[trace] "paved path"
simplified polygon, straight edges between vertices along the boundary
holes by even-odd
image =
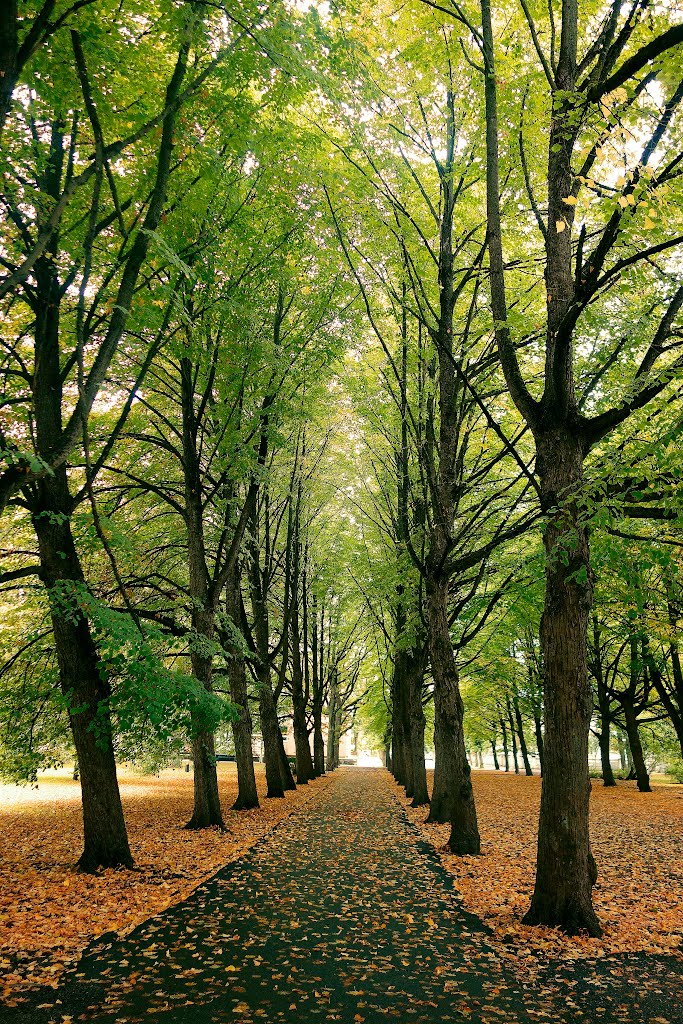
[[[246,858],[220,871],[182,904],[152,918],[124,939],[93,945],[57,992],[43,992],[20,1011],[0,1011],[0,1020],[36,1024],[67,1020],[116,1024],[157,1021],[167,1024],[222,1024],[226,1022],[312,1022],[429,1024],[521,1024],[585,1020],[574,988],[574,1009],[559,1006],[551,982],[524,985],[505,969],[480,922],[460,909],[449,879],[407,821],[392,793],[384,770],[342,769]],[[594,1014],[595,1002],[589,992],[583,1001],[589,1018],[614,1021],[622,1017]]]

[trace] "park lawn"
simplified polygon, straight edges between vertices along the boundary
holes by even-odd
[[[652,794],[639,794],[633,782],[619,782],[616,788],[605,789],[599,779],[592,782],[591,807],[591,843],[600,874],[594,892],[594,904],[605,931],[602,939],[570,938],[554,929],[524,926],[520,921],[528,908],[533,886],[541,779],[489,771],[473,771],[473,781],[482,845],[481,857],[455,857],[446,848],[450,827],[425,823],[426,810],[406,808],[412,821],[438,852],[445,869],[451,873],[465,907],[482,918],[492,929],[501,953],[521,963],[526,974],[545,959],[573,960],[590,957],[639,952],[669,954],[683,949],[683,785],[655,784]],[[407,806],[402,789],[396,791]]]
[[[110,931],[125,932],[155,914],[180,901],[221,866],[240,857],[326,781],[319,780],[281,799],[267,800],[264,766],[255,765],[261,808],[237,813],[229,810],[237,795],[236,766],[222,763],[217,767],[227,834],[214,829],[188,832],[182,828],[191,816],[193,797],[192,774],[179,769],[166,769],[157,776],[144,776],[127,768],[119,769],[119,780],[135,870],[104,870],[94,876],[77,872],[74,867],[82,848],[80,788],[67,771],[42,773],[37,789],[0,784],[0,999],[9,1003],[24,988],[47,983],[56,987],[60,975],[94,937]]]

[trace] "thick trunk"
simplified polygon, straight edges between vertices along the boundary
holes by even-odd
[[[67,494],[66,472],[59,468],[54,478],[41,483],[41,508],[33,518],[39,545],[42,577],[50,593],[51,618],[62,693],[68,701],[69,716],[80,774],[84,830],[84,848],[78,863],[79,869],[90,872],[102,867],[133,866],[117,781],[109,706],[110,687],[100,672],[101,665],[87,619],[80,609],[80,599],[85,591],[85,582],[67,517],[58,513],[59,494]]]
[[[278,726],[278,745],[280,770],[283,788],[287,791],[292,791],[296,789],[296,784],[290,763],[285,750],[284,740],[281,729]]]
[[[3,0],[0,10],[0,133],[4,127],[4,123],[10,108],[13,92],[16,85],[19,70],[18,61],[18,51],[19,45],[17,27],[18,12],[17,0]]]
[[[448,586],[438,581],[427,590],[427,605],[431,666],[434,679],[435,723],[435,745],[437,732],[440,761],[439,788],[435,777],[429,821],[451,821],[451,834],[448,846],[454,854],[479,854],[480,840],[469,765],[466,756],[463,727],[463,707],[448,620]]]
[[[264,755],[267,789],[266,798],[279,798],[284,797],[284,788],[281,770],[278,737],[280,730],[269,679],[264,678],[259,671],[259,718],[264,747]]]
[[[42,580],[48,591],[61,690],[67,702],[81,780],[84,829],[84,849],[78,864],[83,870],[92,871],[99,867],[133,866],[117,782],[110,714],[110,690],[81,600],[87,597],[85,578],[72,534],[70,518],[72,507],[66,466],[60,465],[27,495],[38,543]],[[38,454],[48,462],[62,438],[62,390],[59,339],[59,306],[62,295],[53,260],[42,257],[36,264],[36,295],[34,402]],[[61,134],[57,126],[52,133],[52,156],[47,172],[48,194],[55,195],[61,179],[62,153]]]
[[[567,432],[558,431],[537,439],[537,466],[544,509],[550,514],[544,536],[546,559],[546,594],[541,626],[545,720],[544,767],[538,839],[537,873],[532,903],[524,922],[560,927],[573,935],[584,929],[594,937],[602,933],[592,905],[592,888],[598,875],[589,839],[589,809],[588,736],[593,704],[587,669],[587,628],[592,600],[592,581],[587,530],[576,507],[566,497],[582,480],[582,445]]]
[[[645,762],[644,754],[640,738],[637,716],[633,706],[629,701],[624,701],[623,706],[625,723],[632,763],[637,783],[637,787],[640,792],[651,792],[649,776]]]
[[[189,829],[200,829],[214,826],[225,831],[220,802],[215,755],[215,744],[213,732],[196,727],[193,730],[192,745],[194,782],[194,803],[192,817],[185,827]]]

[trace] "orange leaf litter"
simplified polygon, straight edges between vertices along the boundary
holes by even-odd
[[[10,1001],[23,988],[56,983],[65,966],[74,961],[93,938],[107,931],[127,932],[151,916],[186,898],[201,882],[225,864],[238,859],[326,781],[322,778],[280,799],[265,800],[266,783],[263,766],[255,765],[261,808],[233,813],[230,808],[237,795],[236,768],[230,764],[219,764],[219,782],[227,834],[214,829],[189,831],[182,829],[192,812],[192,775],[179,769],[163,771],[159,776],[142,776],[124,768],[118,774],[135,871],[107,869],[96,875],[81,874],[73,868],[82,850],[82,823],[79,786],[66,772],[42,774],[37,789],[0,784],[0,999]]]
[[[524,962],[525,971],[537,960],[572,960],[641,951],[651,954],[682,953],[683,913],[683,785],[656,785],[651,794],[640,794],[632,782],[619,782],[616,788],[605,788],[599,780],[592,780],[591,805],[591,841],[599,875],[594,891],[594,905],[605,932],[603,938],[569,937],[554,929],[525,926],[520,921],[528,908],[534,884],[537,828],[542,779],[488,771],[473,771],[472,776],[482,843],[481,857],[456,857],[447,850],[450,826],[425,823],[426,809],[411,809],[401,789],[395,788],[413,823],[438,852],[444,867],[452,874],[465,908],[479,916],[491,927],[501,954]]]

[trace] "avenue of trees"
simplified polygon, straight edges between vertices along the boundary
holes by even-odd
[[[7,779],[32,780],[41,768],[74,760],[84,798],[82,870],[133,865],[116,776],[117,760],[160,765],[191,748],[195,807],[187,828],[224,827],[215,755],[229,733],[238,767],[237,811],[259,805],[251,742],[262,737],[268,799],[337,767],[341,736],[362,727],[414,804],[451,827],[449,846],[456,855],[482,852],[471,773],[485,755],[497,769],[543,774],[536,880],[525,922],[601,934],[590,896],[599,872],[589,842],[590,756],[600,763],[603,785],[616,785],[617,765],[647,794],[655,765],[683,776],[681,455],[683,359],[683,20],[673,0],[510,2],[413,0],[401,6],[289,2],[10,0],[0,10],[0,310],[0,603],[4,639],[0,678],[0,770]],[[296,764],[284,755],[283,726],[292,718]],[[433,782],[425,767],[425,750],[435,751]]]

